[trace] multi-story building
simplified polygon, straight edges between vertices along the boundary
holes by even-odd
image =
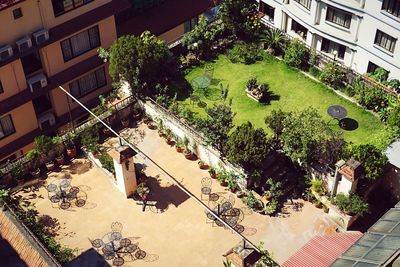
[[[389,72],[389,78],[400,79],[400,46],[397,42],[400,37],[400,0],[260,0],[260,11],[265,14],[262,20],[266,23],[282,30],[292,36],[300,39],[313,48],[324,53],[329,56],[338,60],[347,66],[362,74],[374,71],[377,67],[381,67]]]
[[[52,133],[68,121],[68,113],[70,109],[75,117],[79,115],[78,105],[66,97],[64,93],[58,89],[60,85],[67,89],[76,97],[85,103],[96,100],[98,95],[111,89],[111,81],[108,75],[107,65],[102,62],[97,55],[97,48],[101,46],[108,48],[117,37],[114,15],[128,4],[123,1],[99,0],[72,0],[68,1],[58,0],[1,0],[0,6],[0,159],[14,158],[30,149],[34,137],[42,133]]]
[[[149,6],[146,1],[138,0],[133,3],[147,3],[139,13],[121,20],[117,30],[115,15],[132,8],[128,0],[0,0],[0,165],[25,153],[31,148],[34,137],[43,134],[51,134],[56,132],[72,119],[76,121],[87,114],[80,106],[65,95],[59,88],[61,85],[87,106],[91,107],[97,104],[99,95],[111,91],[111,80],[108,74],[107,64],[98,57],[97,52],[98,47],[109,47],[119,35],[130,33],[139,34],[145,30],[151,30],[167,41],[178,39],[185,31],[184,26],[211,6],[209,0],[183,1],[193,3],[175,14],[176,8],[168,12],[164,9],[179,6],[180,0],[156,1]],[[160,16],[164,13],[177,15]]]

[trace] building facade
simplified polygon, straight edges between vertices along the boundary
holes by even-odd
[[[362,74],[374,71],[378,66],[389,72],[389,78],[400,79],[400,45],[397,41],[400,37],[400,0],[259,0],[260,11],[264,13],[263,22],[280,29],[292,36],[300,39],[313,48],[329,56],[338,60],[347,66]]]
[[[166,6],[172,8],[181,4],[181,0],[158,1],[155,6],[143,7],[148,9],[124,20],[117,26],[116,15],[133,8],[127,0],[0,0],[0,165],[19,157],[31,149],[34,137],[43,134],[50,135],[56,133],[72,120],[76,122],[88,114],[60,90],[59,86],[63,87],[87,106],[92,107],[98,103],[98,96],[111,90],[111,79],[108,74],[108,66],[97,56],[97,48],[102,47],[108,48],[118,36],[125,34],[139,34],[146,30],[150,30],[168,42],[172,42],[182,36],[188,23],[211,6],[209,0],[187,2],[202,2],[185,10],[178,16],[162,17],[157,10],[165,11]]]

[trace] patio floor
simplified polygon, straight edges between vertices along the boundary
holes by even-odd
[[[90,239],[102,238],[109,231],[112,222],[119,222],[123,225],[122,236],[133,238],[148,255],[145,259],[127,263],[123,266],[221,266],[223,259],[222,255],[239,242],[240,238],[228,230],[207,223],[204,209],[194,200],[190,198],[175,185],[147,160],[137,155],[135,161],[146,166],[145,172],[149,176],[153,199],[159,202],[158,209],[149,208],[142,212],[142,207],[136,204],[134,200],[125,198],[114,186],[113,179],[96,167],[85,168],[87,160],[75,160],[72,165],[64,167],[61,172],[49,174],[47,184],[66,175],[72,177],[71,184],[79,187],[87,193],[87,204],[83,207],[64,210],[52,206],[44,185],[33,192],[22,191],[18,193],[33,206],[42,215],[50,215],[58,224],[57,238],[62,244],[71,248],[78,248],[78,253],[83,255],[68,265],[71,266],[107,266],[107,264],[91,247]],[[234,197],[234,207],[245,209],[245,216],[242,225],[246,227],[243,234],[255,244],[264,241],[266,247],[280,264],[315,235],[334,231],[335,226],[321,210],[302,200],[295,200],[295,205],[286,205],[284,214],[279,217],[271,217],[248,211],[240,199]],[[200,199],[201,178],[208,177],[207,171],[199,169],[196,161],[190,161],[166,144],[164,140],[158,136],[157,131],[149,130],[142,125],[137,128],[129,129],[124,132],[142,151],[179,181],[184,186]],[[232,194],[213,180],[212,190],[227,198]]]

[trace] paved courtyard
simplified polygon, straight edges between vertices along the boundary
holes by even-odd
[[[66,210],[61,209],[50,202],[46,188],[42,186],[33,192],[22,191],[18,194],[38,211],[42,215],[47,215],[55,219],[58,229],[56,238],[65,246],[78,249],[77,254],[84,253],[69,265],[72,266],[107,266],[106,262],[93,250],[90,240],[104,237],[108,233],[113,222],[117,222],[122,226],[121,235],[128,237],[146,253],[145,259],[126,262],[123,266],[222,266],[223,254],[240,241],[239,237],[228,230],[206,222],[205,210],[194,199],[190,198],[175,185],[147,160],[138,155],[135,161],[146,166],[145,172],[150,178],[151,198],[158,202],[157,207],[151,207],[142,212],[142,208],[132,199],[126,199],[115,187],[113,178],[108,176],[96,166],[90,166],[90,162],[84,159],[75,160],[70,166],[66,166],[61,172],[50,174],[45,183],[57,181],[64,177],[71,178],[71,184],[80,188],[87,196],[87,204],[82,207],[72,207]],[[288,258],[311,238],[317,234],[332,232],[335,228],[324,213],[309,203],[295,199],[295,205],[285,205],[286,212],[280,217],[271,217],[252,212],[245,207],[240,200],[213,180],[212,191],[234,202],[233,206],[244,210],[244,217],[241,223],[244,227],[243,234],[255,244],[263,241],[276,260],[281,263]],[[166,144],[164,140],[158,136],[157,132],[142,126],[128,130],[138,147],[174,177],[193,194],[200,198],[201,179],[208,176],[207,171],[199,169],[196,161],[190,161]]]

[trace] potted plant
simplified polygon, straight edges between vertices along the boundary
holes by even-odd
[[[65,163],[64,150],[65,148],[60,137],[56,136],[54,137],[53,138],[53,143],[55,146],[55,150],[56,158],[55,158],[58,165],[62,165]]]
[[[235,195],[239,198],[241,198],[245,196],[245,193],[239,188],[240,189],[237,188],[236,192],[235,190]]]
[[[172,131],[170,129],[166,128],[165,128],[164,132],[164,136],[166,140],[166,142],[169,146],[170,145],[173,143],[172,136]]]
[[[324,195],[325,193],[325,188],[324,188],[322,180],[318,179],[314,179],[316,180],[311,180],[310,185],[310,189],[319,195]]]
[[[232,172],[230,172],[226,179],[227,185],[230,191],[234,193],[237,189],[237,179],[238,179],[237,175],[236,175]]]
[[[329,211],[329,207],[327,205],[323,205],[323,209],[324,213],[328,213]]]
[[[146,182],[143,182],[139,184],[136,190],[136,191],[140,198],[144,201],[146,200],[148,195],[150,192],[150,191],[149,187],[144,183]]]
[[[228,186],[228,182],[227,181],[229,178],[228,179],[229,173],[224,170],[223,170],[219,172],[217,176],[217,180],[219,181],[221,186],[225,187]]]
[[[12,177],[17,181],[18,185],[19,185],[23,184],[24,180],[24,172],[22,164],[18,163],[12,168],[11,173]]]
[[[176,146],[176,150],[178,153],[182,153],[184,149],[184,145],[183,145],[182,141],[178,140],[175,145]]]
[[[200,160],[199,159],[198,164],[199,168],[205,170],[209,168],[208,163],[207,165],[204,161]]]
[[[30,174],[31,174],[33,178],[37,178],[40,176],[40,172],[41,172],[39,167],[40,165],[40,161],[38,153],[34,148],[27,153],[27,159],[30,160],[31,165],[30,166]]]
[[[277,210],[278,205],[278,201],[276,199],[272,199],[268,204],[263,207],[262,212],[267,215],[271,215],[275,213]]]
[[[210,175],[211,178],[216,179],[217,177],[216,169],[214,167],[210,167],[208,171]]]
[[[317,198],[314,202],[314,206],[317,208],[319,208],[319,209],[323,207],[323,206],[322,202],[318,199]]]
[[[49,154],[50,150],[53,148],[54,144],[53,139],[50,137],[43,135],[39,136],[34,139],[34,148],[40,156],[45,158],[46,162],[45,164],[48,171],[52,171],[55,169],[55,165],[51,158],[52,158]]]
[[[140,102],[136,102],[131,106],[132,116],[135,120],[141,119],[140,118],[142,114],[142,109],[139,103]]]
[[[121,118],[121,123],[124,128],[125,128],[129,127],[129,123],[130,123],[129,119],[126,115],[126,117]]]
[[[191,159],[193,157],[193,153],[189,148],[185,148],[184,152],[183,152],[185,156],[186,159]]]
[[[283,197],[282,183],[280,182],[275,181],[271,178],[268,178],[266,182],[266,184],[268,188],[268,190],[266,190],[264,194],[264,198],[267,200],[270,200],[271,198],[275,199],[279,199],[282,195]]]
[[[9,191],[5,189],[0,189],[0,206],[3,211],[5,210],[5,206],[6,200],[7,200],[9,195]]]
[[[99,156],[100,149],[100,145],[98,144],[99,136],[96,128],[88,128],[83,131],[80,136],[80,140],[82,145],[85,149],[87,152],[91,152],[92,153],[94,157]]]

